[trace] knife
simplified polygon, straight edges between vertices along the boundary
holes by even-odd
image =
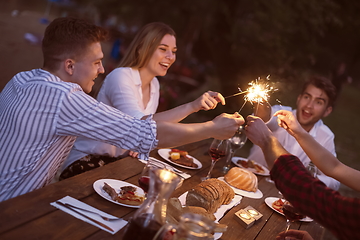
[[[66,208],[71,210],[93,222],[111,231],[112,232],[114,232],[114,230],[108,226],[101,222],[89,217],[86,215],[63,203],[59,201],[56,201],[56,203]]]

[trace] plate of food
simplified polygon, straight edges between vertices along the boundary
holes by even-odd
[[[232,186],[225,181],[224,177],[220,177],[217,179],[224,181],[226,183],[234,190],[235,194],[250,198],[257,199],[259,199],[263,197],[263,193],[258,188],[256,192],[246,191]]]
[[[139,208],[142,203],[143,203],[145,194],[143,190],[137,186],[127,182],[113,179],[99,179],[93,183],[93,187],[96,192],[102,197],[109,201],[113,202],[113,203],[127,207],[135,208]]]
[[[195,158],[191,156],[185,151],[184,151],[177,149],[159,149],[158,152],[161,157],[165,160],[177,166],[189,169],[200,169],[202,166],[201,162]]]
[[[237,166],[248,170],[258,175],[264,176],[268,176],[270,175],[270,171],[264,166],[252,160],[247,159],[242,157],[233,157],[232,160],[233,163]]]
[[[286,200],[280,198],[274,197],[267,197],[265,200],[266,205],[278,213],[284,216],[284,214],[282,210],[282,206],[283,206]],[[306,217],[301,219],[298,221],[308,222],[312,222],[313,220],[313,219],[309,217]]]

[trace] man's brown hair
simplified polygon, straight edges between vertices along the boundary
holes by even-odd
[[[50,70],[57,70],[60,62],[68,58],[75,59],[80,58],[85,53],[88,46],[93,43],[104,41],[108,37],[108,32],[103,28],[81,19],[69,17],[61,17],[63,18],[58,18],[52,21],[46,29],[42,43],[42,49],[44,61],[44,67]]]
[[[312,75],[314,76],[310,76],[308,80],[304,83],[301,94],[303,94],[306,89],[309,85],[312,85],[324,91],[327,96],[328,96],[329,100],[328,106],[334,107],[337,97],[337,93],[336,88],[328,78],[322,76],[316,75]]]

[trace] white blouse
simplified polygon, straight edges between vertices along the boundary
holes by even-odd
[[[153,114],[156,112],[159,103],[160,87],[158,80],[155,76],[150,84],[150,99],[146,107],[144,106],[143,101],[142,89],[141,88],[142,84],[139,71],[128,67],[124,68],[117,68],[115,69],[107,75],[101,88],[98,95],[97,100],[115,108],[129,115],[139,119],[146,115]],[[78,137],[67,159],[63,165],[61,171],[74,162],[79,159],[90,154],[97,155],[104,155],[112,157],[118,157],[126,153],[127,150],[102,142],[82,137]]]

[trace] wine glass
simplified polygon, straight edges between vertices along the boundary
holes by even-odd
[[[145,165],[142,171],[138,180],[139,187],[142,188],[146,196],[147,193],[149,189],[150,177],[150,172],[151,170],[159,168],[160,169],[164,169],[165,167],[165,165],[164,165],[159,162],[153,162],[150,158]]]
[[[231,163],[233,157],[235,152],[243,147],[247,140],[247,138],[245,132],[245,128],[242,124],[242,126],[240,126],[234,135],[235,136],[233,136],[227,140],[229,142],[230,148],[230,154],[229,154],[225,164],[223,168],[223,172],[225,173],[230,169]]]
[[[211,157],[212,161],[211,166],[206,177],[203,177],[202,180],[205,180],[210,178],[210,174],[216,162],[220,160],[220,159],[228,154],[229,148],[229,144],[227,140],[222,140],[214,139],[211,144],[209,149],[209,153]]]
[[[308,167],[307,165],[307,169],[311,175],[312,176],[315,178],[317,178],[317,174],[318,170],[316,166],[310,161]]]
[[[286,218],[286,228],[285,232],[287,232],[289,229],[292,222],[297,221],[305,217],[305,216],[298,212],[296,208],[295,208],[287,201],[286,200],[283,206],[282,205],[282,210]]]

